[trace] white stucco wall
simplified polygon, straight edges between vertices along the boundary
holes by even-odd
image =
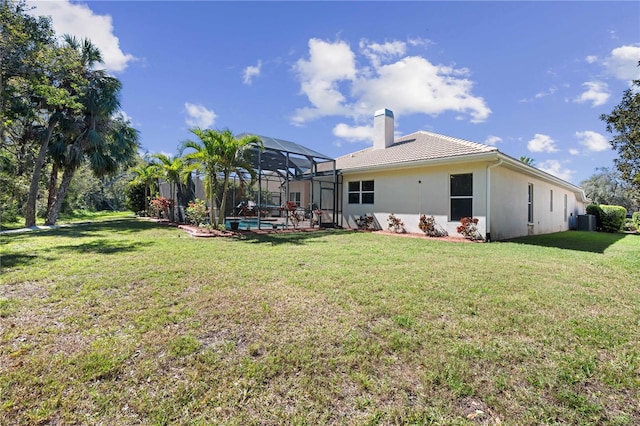
[[[450,213],[449,184],[451,174],[473,173],[473,216],[479,219],[478,228],[482,235],[485,236],[486,216],[486,163],[471,163],[457,166],[438,166],[357,173],[344,173],[342,203],[344,227],[357,227],[356,219],[364,215],[374,215],[378,229],[387,229],[388,224],[387,219],[391,213],[403,221],[408,232],[421,233],[418,224],[420,215],[434,216],[438,224],[453,236],[457,235],[456,227],[460,225],[459,221],[449,221]],[[374,204],[348,204],[348,182],[374,180]]]
[[[568,189],[533,176],[529,176],[504,167],[498,167],[491,170],[491,191],[492,195],[491,212],[491,236],[495,241],[529,235],[543,234],[569,230],[570,215],[584,214],[584,203],[576,198],[576,194]],[[533,184],[533,222],[528,223],[528,187],[529,183]],[[551,207],[551,191],[553,191],[553,211]],[[565,196],[567,200],[566,215],[564,202]]]
[[[584,214],[585,205],[570,188],[536,176],[526,174],[503,165],[487,169],[496,162],[477,162],[465,164],[364,172],[358,173],[348,172],[343,174],[342,207],[344,227],[357,228],[357,219],[364,215],[373,215],[378,229],[387,229],[390,212],[403,221],[408,232],[421,233],[418,224],[420,214],[433,215],[437,223],[452,236],[457,236],[458,221],[450,221],[449,177],[453,174],[473,173],[473,216],[479,219],[478,230],[486,239],[487,229],[487,181],[491,184],[490,230],[491,240],[502,240],[522,236],[557,232],[569,230],[572,215]],[[348,186],[350,181],[361,181],[374,180],[374,204],[348,204]],[[532,223],[528,223],[528,183],[534,184],[534,219]],[[553,191],[553,209],[551,209],[551,191]],[[567,201],[565,216],[565,194]]]

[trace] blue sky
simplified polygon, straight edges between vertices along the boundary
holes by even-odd
[[[36,8],[31,13],[51,16],[56,33],[89,37],[102,50],[106,67],[123,82],[122,108],[140,134],[145,151],[175,154],[181,141],[192,138],[189,127],[228,128],[235,133],[249,132],[297,142],[334,158],[370,146],[374,111],[384,107],[394,111],[397,137],[423,129],[494,146],[507,155],[532,157],[539,168],[576,184],[592,175],[597,167],[612,167],[616,155],[606,143],[610,137],[599,115],[611,112],[633,79],[640,79],[640,2],[296,2],[118,1],[77,2],[40,0],[28,2]]]

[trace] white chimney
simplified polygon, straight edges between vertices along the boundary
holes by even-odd
[[[374,140],[373,149],[385,149],[394,143],[394,116],[392,111],[385,108],[375,112],[374,117]]]

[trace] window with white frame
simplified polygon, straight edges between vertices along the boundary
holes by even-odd
[[[473,175],[471,172],[466,174],[460,174],[450,175],[450,221],[458,221],[464,217],[472,217],[473,213],[472,209],[473,205]]]
[[[533,184],[529,182],[528,187],[528,223],[533,223],[534,218],[533,215],[534,199]]]
[[[289,195],[289,201],[295,202],[299,207],[301,204],[301,192],[290,192]]]
[[[348,204],[374,204],[374,180],[367,180],[365,181],[354,181],[348,182]]]

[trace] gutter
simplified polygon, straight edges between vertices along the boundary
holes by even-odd
[[[487,242],[491,242],[491,178],[491,169],[499,166],[503,164],[503,159],[500,157],[496,163],[487,165],[486,170],[486,209],[485,232],[485,239]]]

